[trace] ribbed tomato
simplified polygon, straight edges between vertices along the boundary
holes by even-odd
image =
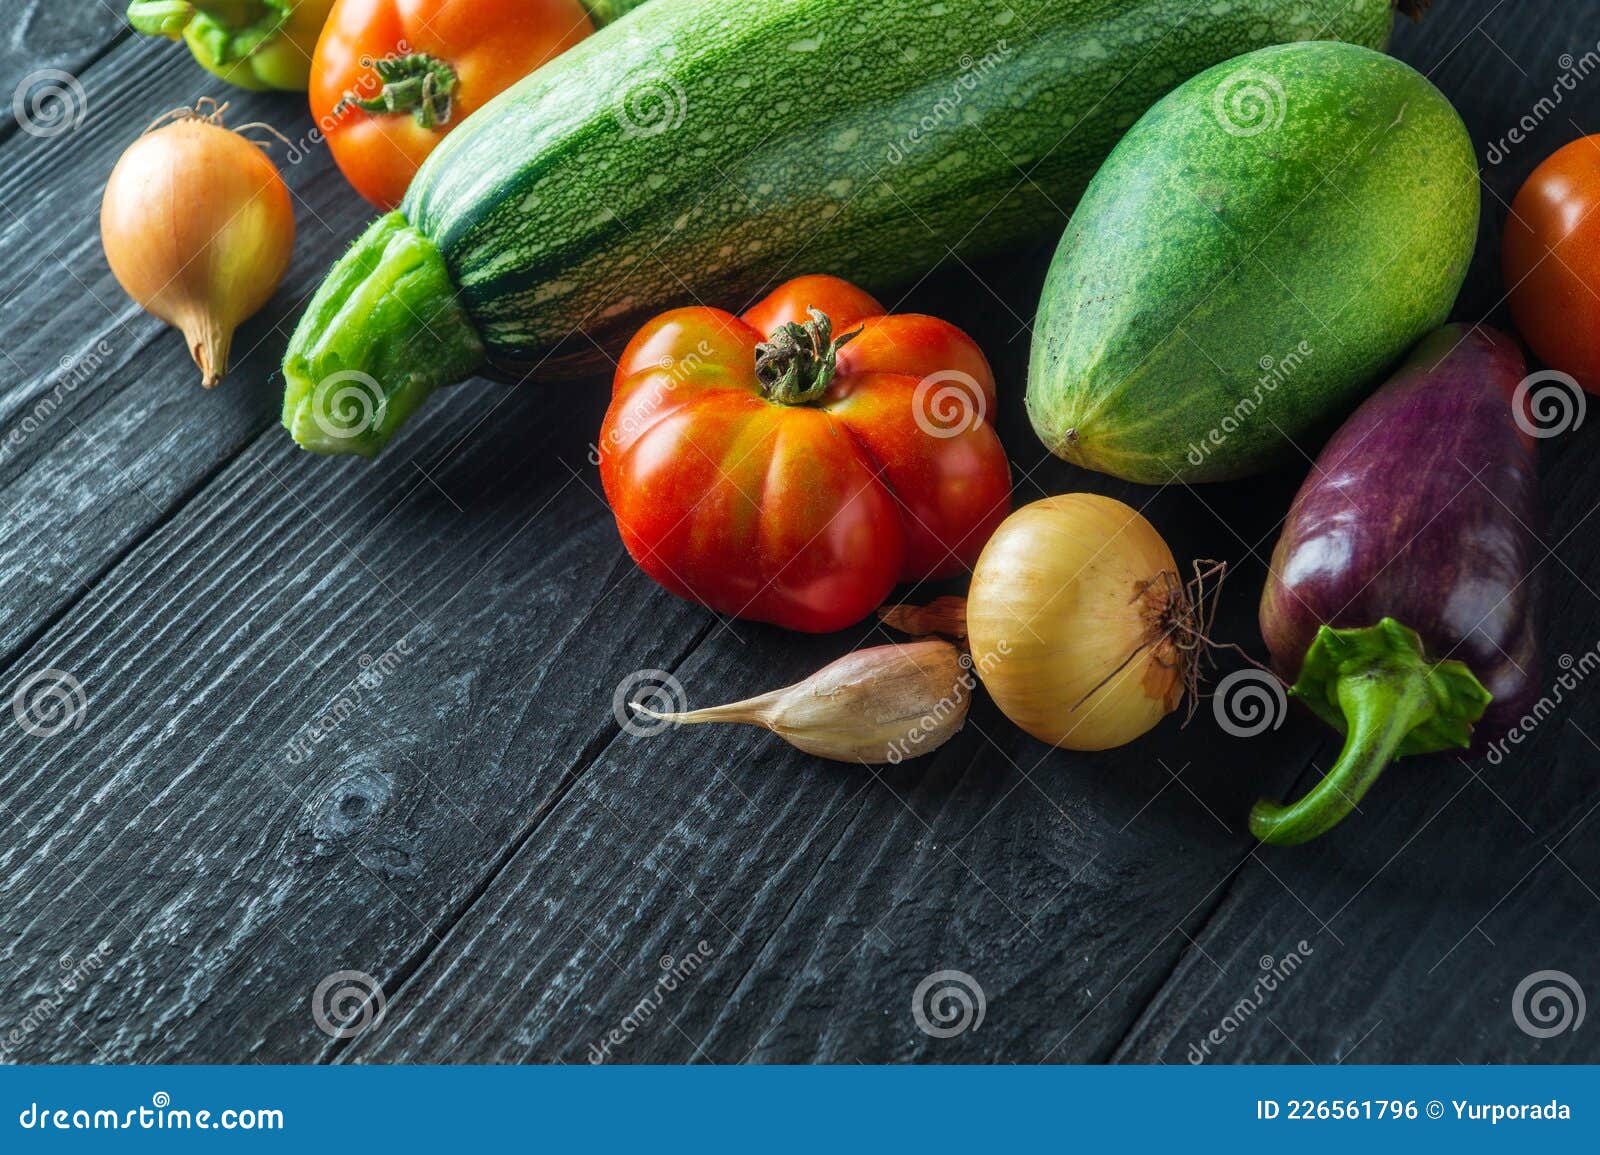
[[[640,566],[665,588],[724,614],[811,632],[832,631],[859,621],[882,603],[896,583],[953,575],[969,567],[1010,506],[1009,464],[988,418],[996,400],[993,376],[985,357],[968,335],[943,320],[916,314],[890,315],[862,290],[833,277],[807,276],[787,282],[740,317],[710,306],[675,309],[656,317],[633,338],[620,359],[599,446],[601,476],[625,546]]]

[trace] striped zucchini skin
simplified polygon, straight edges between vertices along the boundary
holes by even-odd
[[[733,308],[799,272],[829,272],[881,291],[920,275],[956,253],[964,257],[1064,229],[1071,206],[1120,136],[1159,96],[1211,65],[1262,44],[1330,37],[1382,48],[1392,27],[1391,0],[896,0],[651,0],[644,10],[598,33],[485,106],[448,136],[419,172],[400,211],[438,248],[494,373],[512,379],[567,361],[587,362],[662,306],[700,300]]]

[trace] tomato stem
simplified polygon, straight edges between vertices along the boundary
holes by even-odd
[[[449,123],[452,113],[452,97],[458,83],[456,74],[449,64],[426,53],[414,53],[402,57],[376,60],[372,65],[382,85],[375,97],[359,98],[353,93],[347,93],[340,107],[352,106],[374,114],[411,112],[421,127],[430,128]]]
[[[808,307],[809,322],[786,322],[768,340],[756,346],[755,372],[767,398],[774,402],[787,405],[806,404],[821,398],[837,371],[837,351],[862,331],[861,327],[833,339],[831,319],[817,308]]]

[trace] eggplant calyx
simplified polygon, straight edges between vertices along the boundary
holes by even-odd
[[[1290,691],[1347,738],[1338,760],[1322,780],[1300,799],[1286,805],[1262,799],[1251,809],[1250,826],[1257,839],[1279,845],[1298,845],[1327,832],[1353,810],[1390,762],[1399,757],[1469,746],[1473,728],[1492,697],[1464,663],[1456,661],[1429,662],[1417,633],[1394,620],[1385,617],[1376,626],[1348,629],[1322,627],[1304,659],[1300,676]]]

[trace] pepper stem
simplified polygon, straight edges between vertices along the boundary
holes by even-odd
[[[374,114],[411,112],[421,127],[430,128],[449,123],[452,113],[452,97],[458,83],[457,75],[449,64],[426,53],[414,53],[402,57],[374,60],[373,67],[382,85],[377,94],[369,98],[358,98],[352,92],[346,95],[340,105],[355,107]]]
[[[1352,811],[1388,765],[1397,757],[1469,746],[1473,727],[1492,697],[1466,666],[1459,661],[1430,662],[1424,657],[1419,635],[1387,617],[1374,627],[1338,630],[1323,625],[1306,656],[1292,693],[1347,736],[1339,758],[1324,778],[1300,799],[1287,805],[1262,799],[1252,809],[1249,828],[1261,841],[1279,845],[1298,845],[1329,831]]]
[[[788,405],[801,405],[817,400],[825,393],[836,372],[838,350],[862,332],[860,327],[833,340],[831,319],[817,308],[808,307],[809,322],[786,322],[769,339],[756,346],[755,372],[766,397],[773,402]]]

